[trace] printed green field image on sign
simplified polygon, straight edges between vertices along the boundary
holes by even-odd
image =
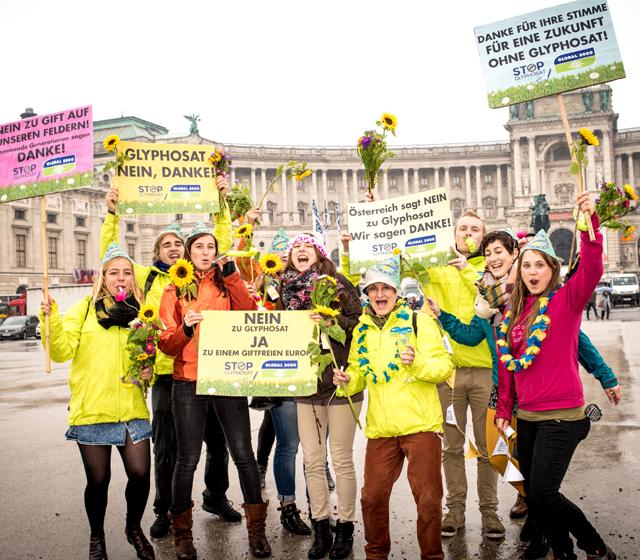
[[[566,54],[560,56],[555,59],[554,64],[555,71],[559,73],[576,70],[590,66],[596,62],[596,58],[594,49],[584,49],[584,50]]]
[[[72,155],[61,158],[57,158],[46,161],[43,166],[42,175],[45,177],[55,176],[71,172],[76,168],[75,156]]]

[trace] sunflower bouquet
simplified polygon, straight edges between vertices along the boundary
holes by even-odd
[[[278,255],[274,253],[267,253],[260,258],[259,263],[263,273],[262,284],[262,294],[259,303],[268,310],[276,308],[275,307],[269,297],[268,298],[270,289],[275,289],[277,275],[284,267],[283,263]],[[275,296],[271,298],[271,300],[275,299]]]
[[[374,189],[378,181],[378,173],[380,168],[386,160],[395,156],[394,152],[389,149],[386,142],[387,133],[389,132],[395,136],[395,131],[397,124],[397,117],[388,113],[383,113],[381,119],[376,122],[376,126],[381,128],[381,132],[377,130],[368,130],[360,137],[357,143],[357,153],[363,164],[365,172],[365,178],[367,182],[369,193]]]
[[[110,161],[105,164],[103,171],[106,172],[115,167],[118,172],[127,160],[128,161],[131,159],[125,152],[119,151],[118,146],[120,142],[120,138],[117,135],[113,134],[108,136],[107,136],[103,142],[103,146],[108,153],[115,153],[116,158],[115,161]]]
[[[216,177],[221,176],[225,178],[228,176],[230,167],[232,166],[232,160],[222,149],[217,149],[209,156],[208,161],[214,169]],[[227,195],[219,191],[219,210],[216,216],[220,217],[229,206],[227,199]]]
[[[163,326],[154,307],[145,303],[140,309],[138,317],[131,322],[127,338],[127,349],[129,353],[131,363],[126,373],[120,378],[123,383],[136,385],[142,389],[146,399],[148,388],[154,384],[157,375],[155,370],[155,366],[159,336],[163,329]],[[154,371],[151,380],[142,379],[142,371],[149,367]]]
[[[599,195],[596,200],[596,209],[600,222],[601,226],[622,231],[622,241],[631,241],[635,228],[624,217],[638,208],[638,197],[632,185],[625,184],[621,190],[614,182],[603,182],[600,188]],[[578,221],[578,229],[584,229],[584,226]]]
[[[193,264],[186,259],[182,258],[176,261],[169,269],[168,273],[171,280],[177,289],[180,297],[190,301],[197,298],[198,290],[195,280],[195,273]]]
[[[314,278],[310,296],[312,311],[322,317],[319,323],[314,326],[312,339],[308,344],[307,351],[312,367],[317,366],[316,374],[321,381],[325,370],[329,366],[340,369],[329,339],[333,339],[337,342],[344,345],[346,340],[346,333],[338,323],[336,317],[341,313],[336,307],[339,301],[340,288],[336,279],[328,275],[322,275]],[[358,426],[362,429],[359,419],[350,396],[346,395],[354,419]],[[322,353],[323,348],[329,349],[329,353]],[[346,389],[341,383],[341,389]]]

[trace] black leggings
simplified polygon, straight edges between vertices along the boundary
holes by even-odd
[[[91,529],[91,536],[95,537],[104,536],[104,522],[108,496],[108,489],[111,476],[111,455],[112,445],[90,445],[78,444],[84,467],[87,481],[84,496],[85,506]],[[125,492],[127,507],[127,525],[134,527],[139,526],[145,509],[149,493],[150,483],[150,448],[149,439],[134,444],[127,433],[126,446],[116,446],[122,459],[128,480]]]

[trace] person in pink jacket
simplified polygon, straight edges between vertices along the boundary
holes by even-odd
[[[612,560],[617,557],[609,548],[578,506],[559,492],[574,451],[590,430],[590,420],[585,415],[583,389],[578,370],[578,335],[583,311],[603,272],[602,257],[602,235],[598,230],[599,222],[594,203],[588,192],[577,197],[579,210],[590,213],[596,238],[591,241],[587,232],[581,232],[580,256],[581,264],[574,276],[561,288],[560,265],[546,232],[541,231],[523,248],[518,264],[516,282],[510,304],[506,311],[498,332],[499,380],[496,426],[502,432],[508,427],[516,395],[518,400],[517,427],[519,460],[531,511],[539,522],[557,559],[578,559],[573,550],[572,534],[578,547],[587,553],[587,560],[604,559]],[[609,390],[616,392],[616,403],[620,396],[619,386]],[[547,553],[527,558],[545,557]]]

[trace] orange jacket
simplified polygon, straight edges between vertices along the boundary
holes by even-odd
[[[198,287],[198,298],[190,301],[178,297],[178,293],[174,284],[169,285],[164,291],[160,306],[159,315],[166,329],[161,335],[159,342],[159,347],[165,354],[175,357],[173,375],[175,379],[193,381],[197,381],[197,366],[198,356],[195,341],[199,332],[198,326],[193,337],[187,336],[183,329],[183,318],[189,308],[195,311],[212,310],[252,310],[257,308],[256,303],[248,292],[240,274],[236,271],[224,277],[224,282],[229,291],[229,297],[222,294],[213,281],[213,273],[210,271],[197,279]]]

